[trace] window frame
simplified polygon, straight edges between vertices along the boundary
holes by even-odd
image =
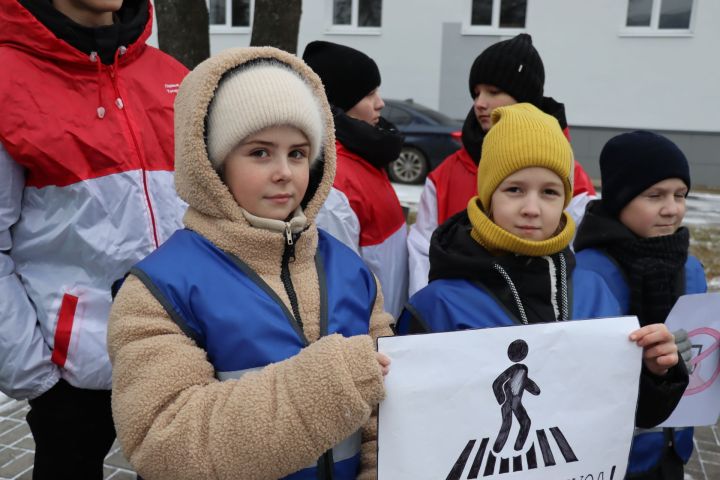
[[[491,25],[472,25],[472,6],[473,0],[463,0],[464,15],[461,30],[461,35],[493,35],[514,36],[518,34],[527,32],[527,27],[529,8],[531,0],[527,0],[525,20],[525,27],[521,28],[513,27],[500,27],[500,22],[501,2],[504,0],[493,0]]]
[[[358,26],[359,12],[359,6],[360,0],[351,0],[351,23],[348,25],[335,25],[333,22],[333,14],[334,0],[326,0],[326,21],[327,27],[324,33],[331,35],[379,35],[382,33],[383,15],[385,0],[380,0],[381,4],[381,27],[370,27]]]
[[[659,26],[661,7],[663,0],[652,0],[652,6],[649,26],[634,26],[628,27],[627,23],[629,0],[624,3],[622,23],[619,33],[619,37],[690,37],[694,36],[694,27],[697,15],[696,13],[698,4],[698,0],[691,0],[691,8],[689,24],[687,29],[661,29]]]
[[[225,0],[226,8],[225,12],[226,22],[224,25],[216,24],[209,24],[209,34],[251,34],[254,17],[254,12],[255,0],[248,0],[250,5],[249,18],[249,26],[231,26],[232,18],[232,0]],[[209,10],[209,0],[205,0]]]

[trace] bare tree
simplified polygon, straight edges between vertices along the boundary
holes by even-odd
[[[210,56],[209,36],[209,18],[206,0],[154,0],[158,27],[158,40],[160,49],[172,56],[191,69]]]
[[[250,46],[273,46],[291,53],[296,53],[300,19],[302,11],[302,0],[256,0]]]

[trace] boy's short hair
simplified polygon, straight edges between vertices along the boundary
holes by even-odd
[[[603,148],[600,155],[601,184],[601,202],[608,213],[616,217],[629,202],[652,185],[669,178],[679,178],[686,184],[689,191],[691,184],[689,166],[685,156],[675,143],[663,136],[652,132],[639,130],[618,135],[610,139]]]
[[[496,108],[492,114],[493,126],[484,139],[477,177],[478,197],[484,209],[488,211],[493,193],[506,177],[522,169],[533,167],[547,168],[557,174],[563,182],[566,206],[572,197],[574,166],[573,152],[556,119],[528,103]]]
[[[300,76],[287,65],[277,60],[260,59],[243,65],[227,73],[220,81],[209,108],[206,126],[206,131],[208,156],[214,168],[219,171],[228,155],[240,141],[257,132],[272,126],[289,125],[297,128],[306,135],[310,144],[310,160],[313,161],[318,155],[323,142],[324,125],[320,105],[311,88]]]
[[[532,44],[532,37],[528,34],[524,33],[516,36],[511,39],[495,43],[483,51],[475,60],[470,70],[469,83],[470,94],[475,99],[474,88],[476,84],[487,84],[495,86],[511,96],[519,103],[528,102],[538,106],[542,100],[545,77],[544,66],[539,54]]]

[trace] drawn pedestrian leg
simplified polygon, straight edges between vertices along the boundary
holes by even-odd
[[[497,438],[493,447],[494,452],[499,453],[506,443],[512,424],[512,415],[514,414],[521,427],[513,448],[517,451],[522,450],[530,430],[531,420],[522,404],[522,396],[525,390],[534,395],[540,395],[540,389],[528,376],[528,369],[526,365],[519,363],[509,367],[497,377],[492,386],[497,401],[501,406],[502,424]],[[513,362],[521,362],[528,354],[528,344],[522,340],[515,340],[508,346],[508,357]]]

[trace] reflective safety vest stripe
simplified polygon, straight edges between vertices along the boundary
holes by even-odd
[[[200,235],[189,230],[179,230],[163,245],[131,270],[147,287],[181,329],[205,350],[219,380],[238,378],[248,372],[294,356],[307,346],[307,340],[290,312],[274,291],[251,269],[239,259],[223,251]],[[338,333],[347,337],[369,333],[369,322],[377,293],[374,276],[356,254],[329,235],[320,230],[316,260],[320,288],[321,310],[320,326],[322,335]],[[360,463],[360,431],[356,433],[332,449],[334,479],[355,479]],[[293,479],[318,479],[317,466],[312,465],[287,477]]]
[[[355,480],[359,470],[360,462],[361,432],[357,431],[341,442],[333,447],[332,451],[333,469],[333,480]],[[284,478],[284,480],[318,480],[318,469],[317,465],[311,465],[299,471]]]

